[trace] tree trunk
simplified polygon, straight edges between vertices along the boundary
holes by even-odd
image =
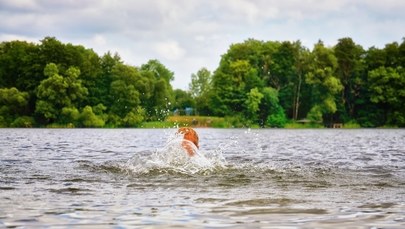
[[[302,80],[301,74],[298,74],[298,83],[296,91],[295,101],[293,109],[293,119],[296,120],[298,119],[298,115],[300,102],[300,92]]]

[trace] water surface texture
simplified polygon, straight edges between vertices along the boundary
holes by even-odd
[[[0,129],[0,228],[155,228],[310,228],[405,228],[405,129],[315,130],[287,130],[267,129],[259,130],[237,129],[196,129],[200,136],[200,148],[196,157],[190,158],[183,152],[175,129]]]

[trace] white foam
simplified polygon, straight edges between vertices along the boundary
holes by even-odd
[[[194,156],[190,157],[182,146],[182,142],[185,141],[180,135],[176,134],[174,136],[169,138],[166,144],[163,148],[157,149],[149,154],[136,154],[130,159],[129,159],[125,165],[125,170],[131,173],[140,174],[148,173],[152,171],[167,172],[175,172],[192,175],[193,174],[210,172],[218,169],[222,169],[226,167],[226,161],[222,154],[222,150],[217,150],[214,152],[205,152],[195,147],[194,144],[190,144],[195,154]]]

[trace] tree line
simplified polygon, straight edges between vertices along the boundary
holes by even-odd
[[[405,127],[405,72],[404,68],[405,54],[405,39],[400,45],[396,42],[390,43],[383,48],[372,47],[366,50],[349,38],[341,38],[334,47],[326,47],[320,40],[311,50],[305,47],[298,41],[262,41],[251,39],[230,46],[227,52],[223,54],[216,70],[212,72],[204,68],[191,75],[191,82],[188,90],[173,89],[171,82],[174,78],[174,73],[157,60],[151,60],[138,67],[125,64],[117,53],[113,54],[109,52],[100,56],[92,50],[79,45],[65,44],[52,37],[46,37],[37,44],[23,41],[0,42],[0,127],[60,126],[89,127],[137,127],[148,121],[162,121],[175,110],[181,114],[185,108],[193,108],[194,113],[201,115],[227,117],[237,126],[283,127],[287,122],[302,120],[325,124],[337,122],[358,124],[363,127],[392,126]]]
[[[394,42],[386,44],[384,48],[372,47],[366,50],[349,38],[340,38],[334,47],[326,47],[322,41],[318,41],[311,50],[303,46],[300,41],[291,42],[265,41],[250,39],[240,43],[232,44],[226,53],[222,55],[218,68],[212,74],[204,68],[192,75],[190,87],[192,95],[197,101],[196,106],[200,113],[207,115],[212,114],[220,116],[232,116],[236,123],[266,127],[283,127],[287,122],[296,121],[305,121],[327,125],[334,123],[350,123],[355,126],[368,127],[393,126],[405,127],[405,38],[401,44]]]
[[[167,111],[174,99],[174,93],[170,83],[175,75],[157,60],[151,60],[139,67],[130,66],[123,63],[119,55],[108,53],[100,56],[92,50],[79,45],[65,44],[52,37],[46,37],[37,44],[20,41],[4,42],[0,44],[0,126],[6,127],[43,126],[53,125],[83,127],[135,127],[146,121],[164,119],[167,115]]]

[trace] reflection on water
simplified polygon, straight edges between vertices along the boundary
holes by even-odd
[[[157,130],[133,129],[0,129],[0,227],[58,227],[62,228],[81,227],[101,228],[122,227],[208,227],[325,228],[404,228],[405,222],[405,130],[286,130],[198,129],[200,137],[200,149],[196,157],[190,158],[184,153],[174,129]]]

